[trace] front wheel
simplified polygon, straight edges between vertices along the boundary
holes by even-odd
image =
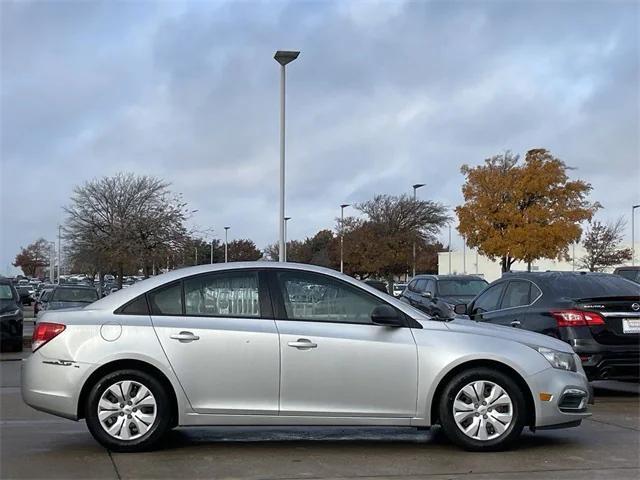
[[[448,383],[440,399],[439,412],[440,421],[446,435],[451,441],[468,450],[476,451],[505,449],[520,436],[527,419],[526,404],[523,393],[515,381],[509,376],[499,371],[483,368],[474,368],[457,375]]]
[[[147,450],[154,446],[170,428],[172,415],[169,397],[164,386],[153,376],[139,370],[120,370],[106,375],[97,381],[87,397],[85,408],[86,423],[91,433],[97,441],[110,450],[121,452],[131,452]]]

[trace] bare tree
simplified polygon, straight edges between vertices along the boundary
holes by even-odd
[[[70,259],[80,259],[92,254],[102,269],[112,269],[117,272],[120,285],[125,268],[142,267],[148,276],[152,262],[160,264],[163,259],[180,247],[187,237],[185,222],[190,213],[180,195],[172,194],[168,188],[169,184],[157,178],[123,173],[91,181],[75,189],[69,206],[65,208],[67,217],[64,229]]]
[[[622,241],[625,224],[624,219],[620,218],[614,223],[610,223],[604,224],[598,221],[591,223],[589,228],[584,237],[583,244],[587,254],[581,258],[579,263],[580,267],[593,271],[601,271],[609,267],[613,267],[631,259],[631,249],[627,248],[619,248]]]

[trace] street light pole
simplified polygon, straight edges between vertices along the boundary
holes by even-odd
[[[225,226],[224,228],[225,232],[225,263],[229,262],[228,261],[228,231],[230,228],[229,226]]]
[[[344,271],[344,254],[343,250],[344,242],[344,209],[350,206],[350,204],[340,204],[341,211],[340,234],[340,272],[343,273]]]
[[[212,237],[211,243],[210,260],[210,264],[213,264],[214,246],[214,240]]]
[[[449,274],[453,273],[452,272],[451,250],[451,226],[449,223],[448,230],[449,235],[448,246],[448,258]]]
[[[273,58],[281,65],[280,100],[280,198],[279,221],[279,261],[285,261],[285,247],[284,238],[285,222],[284,218],[285,214],[285,105],[286,65],[296,59],[299,55],[300,51],[277,51]]]
[[[58,286],[60,283],[61,263],[61,225],[58,225],[58,266],[57,271],[58,277],[57,275],[57,280]]]
[[[52,284],[54,283],[55,273],[55,242],[50,242],[50,266],[49,273],[50,283]]]
[[[195,253],[195,261],[194,265],[198,265],[198,251],[197,247],[198,246],[194,247]]]
[[[632,262],[632,266],[635,265],[635,221],[634,223],[635,217],[635,210],[636,208],[640,208],[640,204],[637,204],[632,206],[631,224],[632,234],[631,238]]]
[[[287,260],[287,224],[291,217],[284,217],[284,262],[288,261]]]
[[[413,274],[412,277],[415,277],[416,273],[416,246],[415,237],[413,241],[413,245],[412,266],[413,266],[412,270]],[[415,184],[412,186],[413,190],[413,196],[414,204],[415,204],[417,197],[417,189],[422,187],[426,184]]]

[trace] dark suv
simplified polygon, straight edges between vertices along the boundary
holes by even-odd
[[[613,274],[576,272],[543,272],[537,273],[518,273],[506,274],[491,285],[467,305],[456,305],[455,313],[466,313],[473,319],[478,321],[526,329],[556,337],[569,343],[580,357],[587,375],[591,380],[602,379],[634,380],[640,379],[640,285]]]
[[[19,294],[9,279],[0,278],[0,350],[5,351],[18,351],[22,350],[23,340],[23,316],[22,305]]]
[[[478,276],[466,275],[416,275],[399,297],[402,300],[434,317],[441,318],[450,318],[454,316],[453,307],[458,304],[470,301],[488,286],[488,282]]]

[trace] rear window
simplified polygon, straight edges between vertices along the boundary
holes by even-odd
[[[588,275],[561,275],[551,278],[548,284],[550,288],[556,296],[576,299],[621,296],[640,296],[640,286],[616,275],[603,274],[597,275]]]
[[[438,280],[438,291],[440,296],[475,296],[486,288],[488,284],[486,281],[478,279],[455,279],[451,280]]]
[[[92,289],[59,288],[55,290],[51,299],[52,302],[70,302],[91,303],[98,300],[97,290]]]
[[[620,270],[616,272],[616,274],[624,278],[640,283],[640,270]]]

